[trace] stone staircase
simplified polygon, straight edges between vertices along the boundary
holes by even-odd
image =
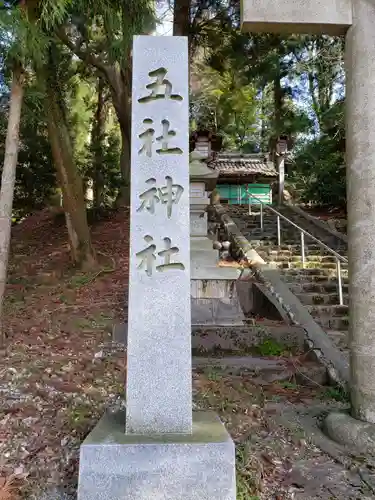
[[[348,352],[347,336],[348,332],[348,275],[347,264],[341,262],[343,305],[339,305],[339,297],[336,258],[313,240],[305,236],[305,265],[303,269],[302,264],[300,231],[281,219],[281,246],[277,245],[277,223],[276,216],[268,210],[264,210],[263,232],[260,228],[260,220],[259,209],[252,215],[248,215],[248,206],[228,206],[229,214],[245,236],[252,244],[257,252],[270,266],[278,268],[283,280],[299,300],[308,310],[315,321],[327,334],[338,348],[344,353]],[[347,255],[346,244],[337,238],[314,225],[299,215],[294,213],[287,207],[282,207],[279,211],[284,215],[344,257]]]

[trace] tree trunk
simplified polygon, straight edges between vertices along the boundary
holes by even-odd
[[[130,100],[131,78],[131,70],[117,72],[112,72],[110,80],[110,88],[112,100],[120,126],[122,143],[120,162],[120,167],[123,184],[120,188],[116,202],[116,206],[129,206],[130,202],[130,164],[131,142],[131,109]]]
[[[123,185],[120,189],[119,195],[117,199],[117,205],[130,206],[130,156],[131,148],[130,129],[125,130],[121,127],[122,146],[120,160],[120,167],[123,181]]]
[[[279,136],[283,130],[282,116],[283,100],[283,92],[281,86],[281,78],[280,71],[277,72],[274,79],[274,121],[275,137]]]
[[[129,51],[127,57],[123,56],[123,67],[120,68],[116,65],[107,65],[98,60],[92,53],[83,51],[76,47],[72,42],[64,30],[59,30],[58,35],[65,45],[85,63],[91,64],[99,70],[109,85],[113,104],[121,131],[122,141],[122,150],[120,164],[120,168],[123,181],[116,204],[129,204],[130,198],[130,155],[131,133],[131,106],[130,102],[131,90],[131,52]],[[127,11],[125,18],[129,15]]]
[[[105,87],[103,78],[99,76],[98,83],[98,96],[97,107],[95,115],[95,122],[92,134],[92,148],[94,152],[93,179],[93,197],[94,207],[98,209],[104,204],[104,187],[103,164],[104,162],[103,157],[103,153],[105,130],[106,113],[105,104],[105,92],[104,94]]]
[[[260,151],[263,152],[269,151],[269,144],[266,144],[266,132],[267,132],[266,128],[265,109],[266,111],[265,98],[265,88],[264,86],[262,90],[261,107],[261,117],[262,115],[261,121],[260,142]]]
[[[16,174],[16,170],[19,146],[19,130],[24,90],[24,76],[22,68],[19,64],[15,64],[13,70],[13,77],[11,89],[9,116],[5,148],[5,153],[1,184],[0,197],[0,332],[1,338],[3,341],[2,322],[2,309],[6,284],[12,221],[12,211]]]
[[[282,158],[278,157],[276,150],[278,137],[283,133],[283,91],[281,85],[280,55],[276,63],[276,71],[274,79],[274,132],[275,134],[273,148],[273,153],[274,161],[278,175],[278,202],[280,206],[283,200],[284,180],[284,164]]]
[[[88,225],[82,180],[75,164],[71,142],[66,122],[65,111],[63,107],[63,101],[60,97],[53,67],[49,67],[48,77],[46,83],[46,110],[49,135],[53,157],[59,182],[62,192],[64,209],[68,213],[67,222],[70,246],[74,263],[83,268],[88,269],[96,266],[96,257],[92,246],[90,232]]]
[[[174,36],[188,36],[189,32],[190,20],[190,0],[175,0],[174,5],[173,33]]]
[[[73,262],[78,263],[79,261],[79,250],[78,252],[79,244],[78,237],[76,232],[73,227],[71,217],[65,203],[63,200],[63,205],[65,216],[66,224],[71,251]]]

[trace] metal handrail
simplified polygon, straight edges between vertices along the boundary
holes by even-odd
[[[261,206],[263,205],[274,213],[279,217],[286,221],[297,229],[302,233],[310,238],[330,253],[334,255],[338,259],[345,263],[349,263],[347,259],[339,254],[320,240],[302,228],[272,207],[264,202],[254,195],[246,191],[247,194],[260,202]]]
[[[305,248],[304,239],[305,235],[311,239],[328,252],[335,256],[336,262],[338,284],[339,304],[343,305],[342,279],[341,274],[341,262],[348,263],[349,260],[339,254],[320,240],[302,228],[275,209],[261,200],[261,199],[246,190],[245,191],[249,198],[249,214],[250,212],[250,199],[253,198],[257,200],[260,204],[261,214],[261,222],[260,220],[261,230],[263,230],[263,206],[277,215],[277,230],[278,246],[281,246],[281,231],[280,218],[296,228],[300,232],[301,238],[301,250],[302,266],[304,269],[305,263]]]

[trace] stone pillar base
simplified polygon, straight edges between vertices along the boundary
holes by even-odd
[[[193,417],[193,435],[179,435],[175,434],[156,436],[125,435],[125,411],[120,411],[112,414],[106,413],[83,443],[80,452],[78,500],[236,500],[235,461],[235,446],[226,429],[216,415],[210,412],[194,412]]]
[[[354,418],[347,412],[340,412],[336,411],[328,414],[323,423],[323,431],[333,440],[351,450],[361,453],[375,454],[375,424],[364,422]]]

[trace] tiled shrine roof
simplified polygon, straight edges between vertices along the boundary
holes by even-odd
[[[241,176],[256,174],[273,177],[278,175],[272,162],[270,162],[264,154],[250,154],[228,153],[218,153],[208,164],[209,167],[219,170],[220,175]]]

